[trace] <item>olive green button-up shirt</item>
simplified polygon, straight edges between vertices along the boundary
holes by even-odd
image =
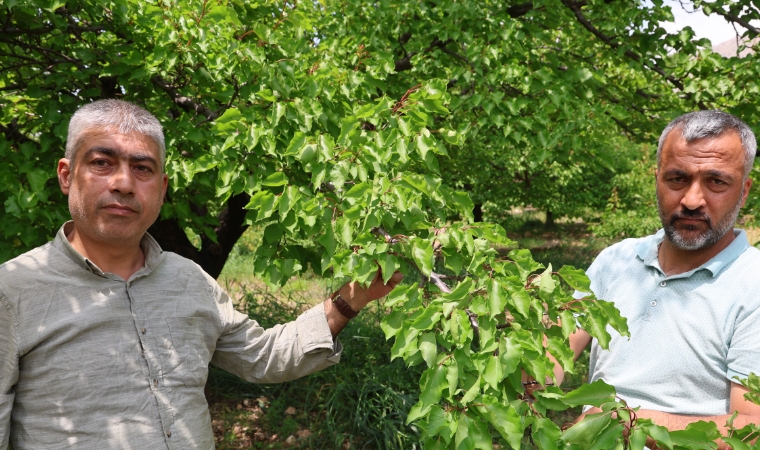
[[[321,303],[298,317],[295,321],[266,330],[235,309],[225,291],[193,262],[170,252],[164,252],[147,233],[141,242],[146,264],[127,281],[114,274],[104,272],[70,246],[65,233],[71,226],[70,222],[60,229],[54,241],[0,265],[0,449],[7,449],[9,440],[15,450],[36,449],[214,449],[214,442],[208,409],[203,392],[210,362],[251,382],[281,382],[297,378],[339,362],[341,344],[332,338]]]

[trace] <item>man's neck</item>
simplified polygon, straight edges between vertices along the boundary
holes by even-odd
[[[731,230],[717,242],[709,247],[697,250],[684,250],[674,245],[666,236],[663,240],[659,248],[658,259],[662,271],[668,276],[676,275],[690,271],[699,267],[711,259],[731,244],[735,238],[734,230]]]
[[[119,245],[87,239],[74,227],[66,236],[73,248],[83,256],[91,261],[100,268],[103,272],[116,274],[125,280],[129,280],[132,275],[145,265],[145,256],[139,241],[134,243],[124,243]]]

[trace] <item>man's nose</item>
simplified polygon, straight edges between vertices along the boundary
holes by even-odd
[[[134,178],[131,169],[128,164],[119,164],[117,168],[112,173],[110,181],[110,188],[111,192],[118,192],[124,195],[128,195],[133,194],[134,186]]]
[[[680,202],[683,207],[690,210],[696,210],[705,205],[705,199],[703,189],[701,185],[697,180],[689,186]]]

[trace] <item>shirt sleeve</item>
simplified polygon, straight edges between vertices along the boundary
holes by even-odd
[[[222,332],[218,340],[211,363],[248,381],[260,383],[274,383],[293,380],[323,369],[338,362],[342,349],[340,342],[333,338],[329,328],[323,304],[320,303],[302,314],[294,321],[267,329],[262,328],[258,323],[247,316],[235,310],[229,296],[215,282],[216,298],[222,321]]]
[[[742,379],[747,378],[750,373],[754,373],[760,376],[760,325],[760,307],[751,312],[735,326],[734,331],[728,351],[727,358],[727,371],[726,376],[730,381],[737,382],[733,377],[738,377]]]
[[[4,450],[8,448],[10,435],[10,419],[15,396],[14,387],[18,380],[19,373],[18,364],[18,347],[17,327],[14,318],[13,309],[4,295],[0,290],[0,449]]]

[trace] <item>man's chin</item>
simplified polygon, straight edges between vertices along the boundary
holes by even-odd
[[[715,237],[711,231],[691,230],[680,228],[675,228],[670,230],[666,230],[666,235],[671,242],[680,249],[692,251],[699,250],[712,246],[716,241]]]

